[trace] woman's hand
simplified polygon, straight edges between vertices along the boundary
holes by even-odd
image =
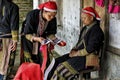
[[[11,51],[14,52],[17,48],[17,42],[16,41],[12,41],[11,45],[10,43],[11,49]]]
[[[45,38],[41,37],[33,37],[33,41],[40,42],[41,44],[44,39],[45,41]]]
[[[69,54],[69,57],[73,57],[78,56],[77,53],[79,51],[72,49]]]

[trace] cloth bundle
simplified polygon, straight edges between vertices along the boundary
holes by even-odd
[[[42,72],[39,64],[31,63],[23,63],[19,68],[13,80],[43,80],[42,76]]]

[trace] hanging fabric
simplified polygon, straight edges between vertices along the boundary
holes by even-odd
[[[96,4],[101,7],[104,7],[104,0],[95,0]]]
[[[18,70],[13,80],[43,80],[42,72],[41,69],[40,65],[35,63],[31,63],[27,62],[28,63],[22,63],[18,69]]]
[[[108,12],[111,13],[119,13],[120,11],[120,1],[118,0],[109,0]]]

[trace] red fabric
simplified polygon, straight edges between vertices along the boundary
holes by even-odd
[[[39,64],[31,63],[23,63],[19,68],[16,74],[14,79],[12,80],[43,80],[42,75],[41,69]]]
[[[66,46],[66,42],[62,41],[57,44],[62,47],[65,46]]]
[[[46,67],[47,59],[47,44],[43,45],[41,45],[40,50],[41,51],[43,56],[43,60],[42,67],[39,66],[41,65],[34,63],[23,63],[19,68],[16,74],[14,79],[12,80],[43,80],[44,76],[44,71]]]
[[[50,43],[49,50],[53,50],[54,49],[54,45]]]
[[[43,3],[39,5],[39,9],[43,9],[46,8],[52,10],[57,10],[57,5],[55,1],[50,1]]]
[[[89,15],[93,16],[98,20],[100,20],[100,17],[96,11],[93,7],[87,7],[83,8],[82,12]]]
[[[41,67],[42,73],[44,74],[44,71],[46,67],[46,63],[47,63],[47,45],[41,45],[40,49],[42,51],[42,55],[43,55],[43,62],[42,62],[42,67]],[[44,75],[43,76],[44,76]]]

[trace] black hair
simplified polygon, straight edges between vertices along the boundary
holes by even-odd
[[[12,2],[12,0],[7,0],[8,2]]]
[[[100,24],[100,20],[98,20],[94,17],[93,21],[95,21],[99,24]]]

